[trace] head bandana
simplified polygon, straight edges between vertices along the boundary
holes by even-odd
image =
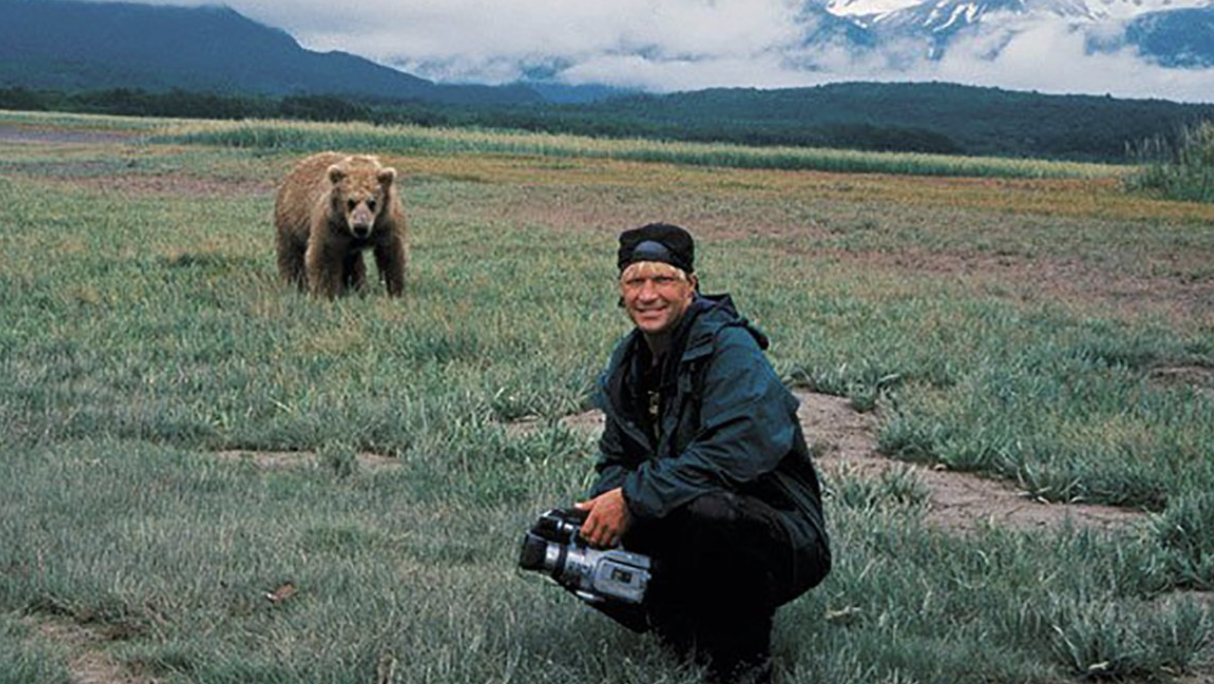
[[[617,265],[621,272],[632,263],[647,261],[667,263],[689,274],[694,272],[694,242],[692,236],[684,229],[675,225],[660,223],[652,223],[641,227],[624,231],[619,237],[620,244],[617,257]]]

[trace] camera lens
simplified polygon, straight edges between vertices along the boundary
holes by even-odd
[[[521,546],[519,564],[522,569],[538,571],[544,571],[544,563],[549,542],[541,537],[530,534],[524,536],[522,547]]]

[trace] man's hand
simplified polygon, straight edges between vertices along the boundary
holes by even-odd
[[[601,548],[610,548],[618,545],[621,538],[631,525],[631,516],[621,490],[618,486],[588,501],[575,503],[577,509],[590,512],[580,530],[581,536],[591,544]]]

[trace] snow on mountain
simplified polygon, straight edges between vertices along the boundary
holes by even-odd
[[[932,59],[940,59],[961,35],[973,37],[980,31],[988,48],[982,54],[993,59],[1016,34],[1032,26],[1051,24],[1091,35],[1090,46],[1114,47],[1131,44],[1155,62],[1171,66],[1205,66],[1214,63],[1214,41],[1209,22],[1214,13],[1214,0],[809,0],[831,15],[851,22],[871,33],[868,44],[854,46],[862,51],[874,44],[904,44],[907,40],[921,42]]]
[[[908,9],[918,4],[923,0],[828,0],[822,6],[832,14],[842,17],[866,18],[885,15],[899,10]]]
[[[922,7],[930,5],[968,5],[966,12],[970,17],[983,14],[990,8],[1002,6],[1008,8],[1021,4],[1026,11],[1048,11],[1063,16],[1085,16],[1097,19],[1131,19],[1147,13],[1168,10],[1209,7],[1214,6],[1213,0],[1046,0],[1025,0],[1021,2],[1002,2],[998,0],[980,0],[963,3],[942,2],[937,0],[823,0],[820,5],[833,15],[851,18],[862,23],[867,23],[892,14],[905,11],[922,12]]]
[[[1083,0],[928,0],[914,6],[873,18],[873,24],[883,29],[898,28],[911,31],[920,30],[936,36],[949,35],[980,22],[985,18],[1006,15],[1010,18],[1029,16],[1044,17],[1055,17],[1071,21],[1088,22],[1098,20]]]
[[[1188,9],[1210,7],[1211,3],[1206,0],[1089,0],[1090,8],[1101,17],[1120,20],[1136,18],[1147,13],[1180,9]]]

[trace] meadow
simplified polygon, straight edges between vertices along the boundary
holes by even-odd
[[[590,409],[590,388],[628,322],[616,306],[614,251],[619,230],[658,219],[685,225],[699,238],[698,268],[705,291],[727,292],[772,339],[771,360],[790,386],[847,398],[855,410],[876,413],[885,456],[1015,483],[1028,505],[1109,504],[1145,512],[1141,523],[1117,528],[1012,529],[993,522],[968,535],[928,525],[929,493],[905,471],[877,478],[824,470],[836,570],[819,588],[780,611],[776,629],[777,681],[798,684],[1206,680],[1214,654],[1214,266],[1214,205],[1156,199],[1125,190],[1126,168],[1017,160],[958,160],[425,129],[267,122],[216,123],[0,113],[0,684],[93,681],[212,683],[698,682],[700,673],[678,666],[648,638],[622,631],[539,576],[515,570],[519,536],[541,510],[577,499],[588,483],[596,436],[565,421]],[[411,230],[412,262],[403,301],[374,290],[332,302],[307,299],[277,279],[270,217],[275,184],[302,154],[328,148],[373,152],[398,169]]]

